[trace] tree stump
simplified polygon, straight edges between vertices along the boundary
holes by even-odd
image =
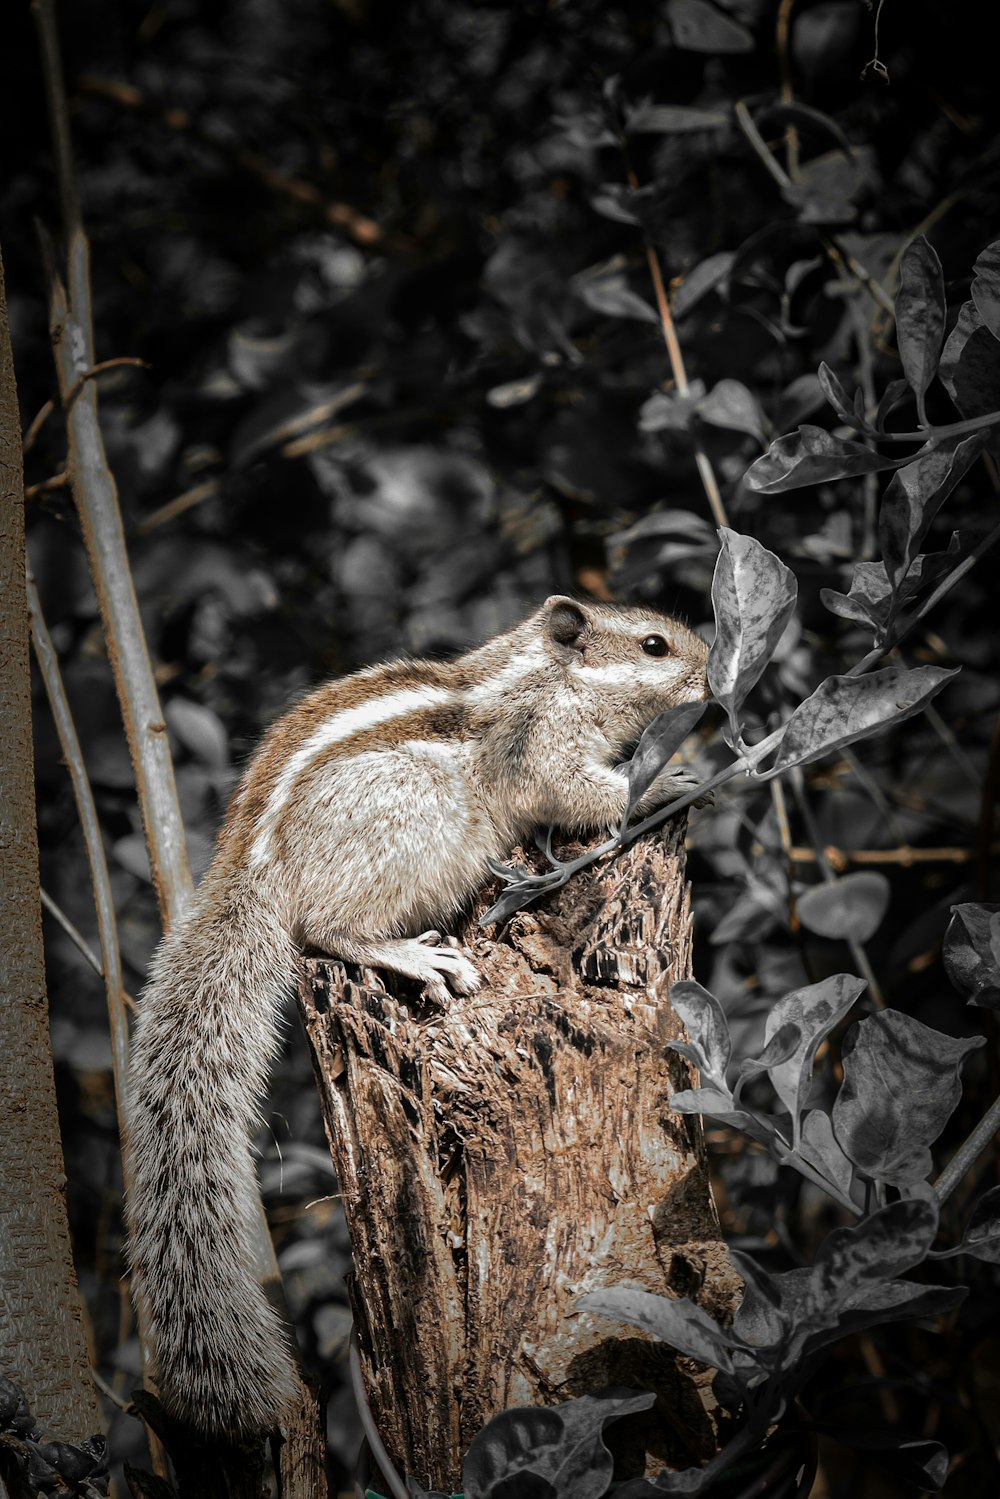
[[[461,934],[483,976],[483,990],[440,1011],[421,1002],[418,986],[325,960],[308,960],[299,1001],[314,1055],[331,1149],[352,1237],[356,1269],[352,1298],[368,1397],[382,1440],[399,1467],[433,1488],[459,1488],[462,1456],[479,1428],[505,1407],[551,1403],[615,1384],[656,1390],[660,1397],[650,1419],[634,1418],[622,1475],[705,1461],[718,1445],[710,1372],[628,1327],[576,1310],[582,1293],[624,1284],[691,1298],[727,1321],[742,1287],[728,1260],[711,1197],[700,1121],[670,1112],[668,1094],[692,1085],[687,1065],[665,1043],[683,1034],[667,998],[671,983],[690,974],[691,917],[684,875],[684,818],[601,868],[584,871],[541,906],[518,914],[493,938],[475,924],[496,893],[487,891]]]

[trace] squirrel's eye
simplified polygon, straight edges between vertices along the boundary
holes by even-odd
[[[669,654],[670,648],[665,638],[659,635],[652,634],[642,639],[641,648],[645,654],[655,657],[662,657]]]

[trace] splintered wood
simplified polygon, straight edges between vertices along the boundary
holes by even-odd
[[[356,1270],[352,1296],[369,1401],[382,1439],[398,1466],[432,1487],[458,1487],[462,1453],[487,1419],[508,1406],[550,1403],[615,1384],[657,1390],[653,1418],[628,1418],[621,1475],[703,1461],[717,1449],[711,1374],[629,1327],[577,1310],[577,1299],[587,1291],[622,1285],[691,1298],[727,1321],[742,1287],[727,1258],[710,1194],[700,1121],[671,1113],[667,1097],[692,1084],[686,1064],[665,1045],[683,1033],[667,999],[671,982],[690,975],[691,925],[680,820],[597,872],[588,869],[541,906],[518,914],[495,939],[471,922],[460,935],[481,970],[483,990],[440,1011],[422,1005],[417,987],[400,979],[387,988],[374,973],[323,960],[307,961],[300,1002],[314,1054],[332,1153],[353,1242]]]

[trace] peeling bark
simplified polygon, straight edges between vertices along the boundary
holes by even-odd
[[[399,1466],[433,1487],[458,1487],[462,1456],[474,1434],[500,1409],[550,1403],[616,1383],[655,1389],[662,1396],[651,1418],[634,1418],[622,1473],[702,1461],[717,1449],[711,1374],[632,1330],[575,1309],[583,1292],[626,1283],[659,1293],[689,1296],[725,1320],[740,1297],[740,1282],[729,1264],[710,1194],[701,1122],[670,1112],[668,1094],[691,1085],[687,1066],[665,1043],[683,1033],[667,999],[670,983],[690,975],[691,920],[684,872],[683,819],[596,872],[588,870],[541,907],[518,915],[492,940],[472,921],[460,935],[481,969],[484,990],[439,1012],[421,1005],[418,988],[324,960],[309,960],[299,1001],[313,1049],[331,1147],[355,1249],[353,1301],[368,1395],[381,1436]]]

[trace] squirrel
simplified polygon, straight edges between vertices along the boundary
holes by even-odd
[[[619,823],[627,806],[628,776],[620,766],[629,746],[661,710],[707,696],[707,644],[681,622],[646,607],[620,607],[554,595],[518,626],[449,662],[404,659],[368,668],[316,688],[270,728],[232,797],[210,866],[188,910],[155,951],[135,1028],[125,1115],[128,1233],[133,1292],[145,1315],[160,1396],[169,1411],[204,1434],[235,1437],[274,1431],[299,1385],[282,1323],[257,1283],[248,1232],[258,1207],[252,1136],[276,1047],[281,1006],[304,948],[415,979],[438,1005],[476,990],[480,979],[468,957],[438,932],[489,878],[488,860],[501,860],[539,824],[578,832]],[[666,769],[635,809],[642,816],[692,784],[682,771]]]

